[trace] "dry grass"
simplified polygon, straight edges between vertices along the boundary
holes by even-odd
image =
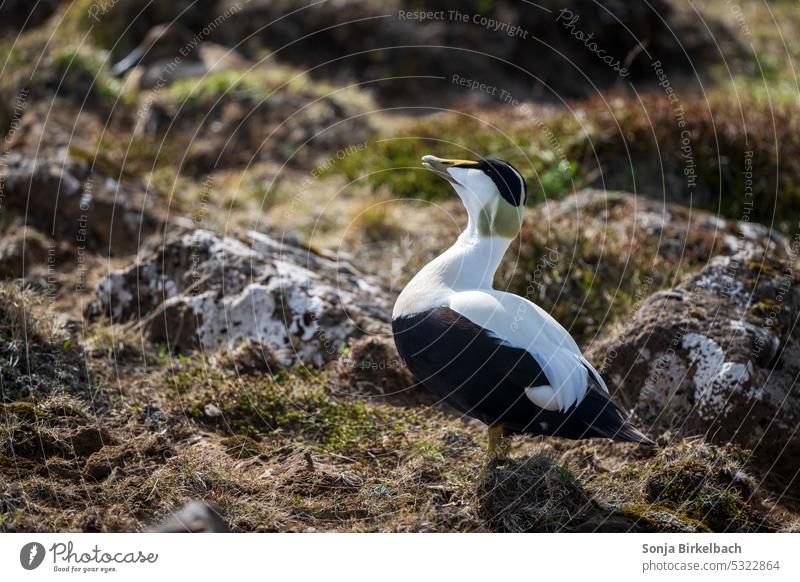
[[[16,283],[2,283],[0,287],[0,373],[2,380],[0,387],[0,402],[14,401],[21,398],[33,398],[44,395],[79,392],[91,389],[86,385],[88,375],[80,350],[76,348],[73,341],[65,331],[45,309],[44,301],[39,294]]]
[[[484,431],[429,408],[388,396],[397,386],[376,384],[383,377],[409,380],[399,369],[394,376],[371,369],[333,366],[320,374],[294,370],[238,376],[206,362],[185,360],[142,368],[131,363],[121,367],[124,405],[98,410],[83,397],[51,396],[2,404],[0,430],[4,446],[0,470],[0,529],[6,531],[140,531],[192,498],[216,504],[233,531],[745,531],[777,529],[775,514],[788,521],[791,513],[771,514],[737,450],[690,442],[667,443],[655,454],[634,446],[588,441],[577,444],[559,440],[519,440],[514,460],[489,469],[484,475]],[[114,377],[106,368],[111,361],[100,357],[93,364],[99,385],[110,391]],[[355,352],[359,360],[385,357],[382,348],[364,345]],[[358,379],[360,397],[341,392]]]
[[[53,318],[43,307],[44,301],[41,295],[17,282],[0,282],[0,332],[6,344],[25,344],[29,342],[52,344],[61,336],[63,340],[63,332],[59,334],[58,327]]]

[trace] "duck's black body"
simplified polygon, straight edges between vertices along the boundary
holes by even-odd
[[[399,353],[418,381],[439,398],[464,414],[479,419],[490,426],[502,425],[509,432],[565,437],[572,439],[600,437],[626,442],[650,443],[649,439],[626,422],[626,415],[593,380],[591,374],[586,396],[579,402],[564,411],[550,411],[539,407],[526,396],[525,388],[547,385],[548,381],[536,360],[528,351],[511,346],[449,308],[439,307],[413,315],[397,317],[393,320],[394,339]]]

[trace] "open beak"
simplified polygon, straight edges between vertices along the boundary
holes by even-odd
[[[448,168],[456,166],[461,167],[469,167],[473,165],[477,166],[478,162],[460,159],[445,159],[430,155],[422,156],[422,165],[453,184],[461,185],[448,171]]]

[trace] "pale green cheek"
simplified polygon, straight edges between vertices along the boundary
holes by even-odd
[[[494,202],[485,205],[481,211],[477,223],[478,232],[481,236],[490,237],[495,236],[512,239],[516,237],[520,230],[523,221],[524,213],[524,207],[515,207],[504,201]]]

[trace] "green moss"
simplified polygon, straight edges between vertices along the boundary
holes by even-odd
[[[758,521],[753,512],[737,495],[724,489],[710,488],[705,488],[695,498],[693,506],[686,514],[704,523],[713,531],[722,531],[742,529],[749,529],[753,527],[758,527]]]
[[[673,503],[681,503],[686,499],[694,496],[702,487],[706,479],[706,469],[699,459],[693,459],[683,460],[664,467],[662,471],[656,471],[647,484],[647,497]]]
[[[702,456],[694,455],[651,467],[650,474],[645,482],[645,497],[651,502],[662,505],[703,524],[712,531],[756,531],[769,528],[769,525],[756,519],[756,512],[749,502],[749,495],[742,495],[740,487],[735,481],[740,471],[727,467],[728,459],[719,456],[717,451],[709,450]]]
[[[243,73],[236,71],[222,71],[211,73],[199,79],[180,79],[174,82],[168,89],[169,96],[179,102],[201,102],[216,99],[225,95],[243,94],[254,97],[258,88],[252,83],[252,79]]]
[[[642,504],[630,503],[623,505],[620,509],[620,514],[634,519],[636,526],[648,530],[663,532],[674,531],[711,532],[711,530],[702,522],[680,514],[663,505],[653,504]]]
[[[189,364],[186,368],[174,373],[164,381],[176,395],[187,415],[207,423],[206,405],[211,402],[221,410],[221,417],[211,419],[237,434],[255,438],[266,434],[299,439],[328,451],[344,451],[378,447],[384,438],[395,438],[402,435],[407,422],[413,422],[416,417],[414,411],[392,412],[381,406],[370,405],[358,399],[335,398],[324,389],[324,375],[301,368],[283,370],[273,376],[262,376],[246,382],[237,377],[228,377],[218,371]]]
[[[287,433],[293,437],[301,437],[330,450],[344,450],[361,447],[372,442],[379,437],[389,419],[359,401],[335,401],[318,389],[299,392],[276,386],[263,385],[238,397],[235,401],[223,402],[223,414],[229,418],[232,425],[245,434],[278,433]]]
[[[91,51],[71,47],[57,51],[53,56],[54,69],[59,78],[60,87],[59,94],[74,97],[81,100],[87,97],[93,97],[99,99],[115,99],[120,95],[121,83],[110,75],[108,71],[107,62]]]
[[[168,98],[182,104],[211,104],[224,97],[245,100],[260,104],[269,100],[277,92],[320,96],[327,95],[329,87],[322,83],[313,83],[305,73],[294,69],[277,66],[270,69],[232,70],[212,72],[199,78],[178,79],[169,86],[166,92]]]
[[[421,452],[424,457],[431,459],[445,461],[444,453],[444,445],[440,440],[432,441],[423,440],[414,443],[414,447]]]
[[[179,396],[187,394],[192,387],[196,385],[199,377],[195,371],[191,370],[181,370],[174,373],[165,379],[165,383],[168,389],[175,392]]]

